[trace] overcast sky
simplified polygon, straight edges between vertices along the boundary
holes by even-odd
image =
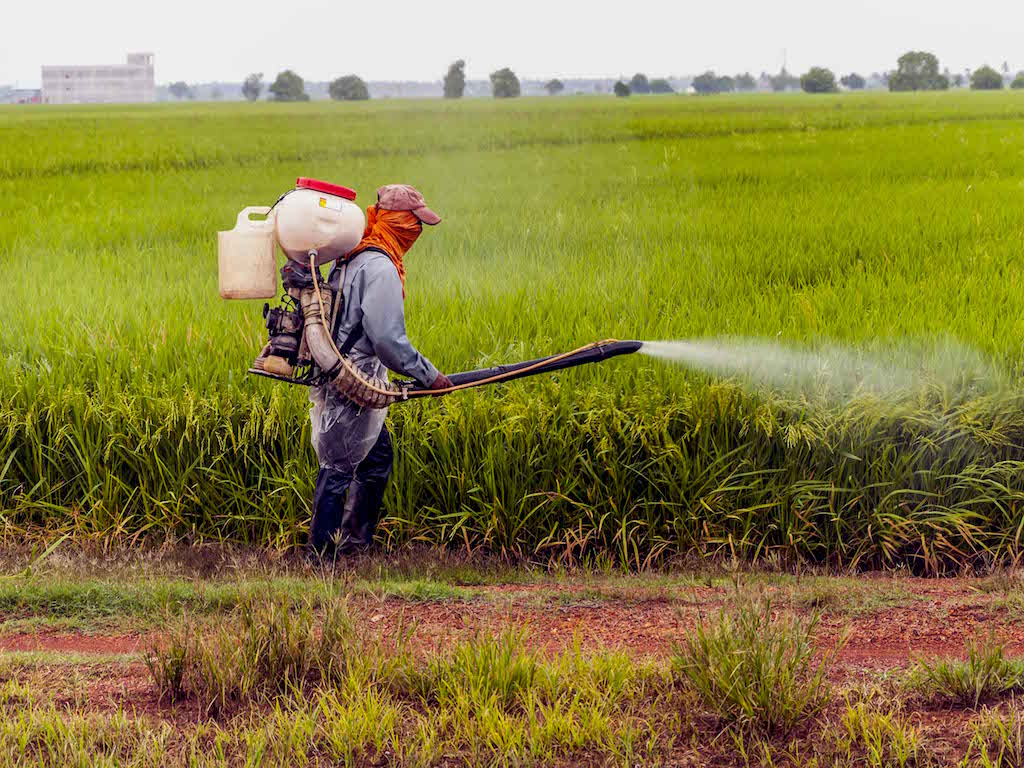
[[[241,81],[248,72],[262,71],[269,79],[281,69],[292,68],[308,80],[325,80],[352,72],[370,80],[438,80],[454,58],[465,58],[470,79],[485,78],[492,70],[509,65],[522,77],[620,76],[642,71],[651,76],[691,75],[712,68],[722,73],[778,71],[786,54],[789,71],[799,73],[814,65],[864,73],[892,68],[899,54],[909,49],[928,49],[953,71],[1008,62],[1013,71],[1024,69],[1024,0],[996,0],[979,4],[958,0],[749,0],[687,2],[678,0],[629,0],[620,3],[547,0],[437,0],[373,2],[369,0],[250,0],[244,3],[191,0],[160,4],[141,0],[5,0],[0,14],[0,82],[38,88],[42,64],[104,64],[121,62],[127,51],[154,51],[157,82]]]

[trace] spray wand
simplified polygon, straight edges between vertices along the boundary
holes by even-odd
[[[585,364],[600,362],[610,358],[639,351],[644,343],[637,341],[620,341],[613,338],[588,344],[569,352],[533,360],[452,374],[447,376],[454,386],[439,390],[432,390],[417,384],[408,384],[407,394],[410,398],[425,396],[439,396],[470,388],[510,381],[517,379],[556,371]]]

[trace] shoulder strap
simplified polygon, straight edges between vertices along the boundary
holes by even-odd
[[[347,257],[341,264],[342,272],[337,291],[338,300],[335,305],[335,311],[330,332],[333,338],[337,331],[337,326],[340,321],[344,304],[344,297],[345,281],[349,261]],[[364,334],[364,330],[361,321],[349,332],[344,342],[338,350],[343,357],[348,355]],[[338,268],[337,262],[334,268]]]
[[[370,245],[353,251],[345,256],[346,262],[365,252],[371,251],[375,251],[389,258],[391,258],[389,254],[384,249],[384,248],[378,245]]]
[[[361,320],[349,333],[345,341],[339,349],[340,354],[343,356],[347,356],[364,334],[364,329]]]

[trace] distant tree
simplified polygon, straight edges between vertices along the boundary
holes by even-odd
[[[351,74],[336,79],[329,84],[328,92],[332,100],[365,100],[369,99],[369,94],[367,84],[358,76]]]
[[[988,66],[983,66],[973,72],[970,81],[970,88],[973,90],[1001,90],[1003,87],[1003,78],[1001,74],[994,69]]]
[[[748,72],[736,76],[734,80],[736,91],[749,92],[757,89],[757,80]]]
[[[177,81],[169,85],[169,91],[175,98],[179,100],[187,98],[192,100],[194,96],[192,89],[183,81]]]
[[[1003,74],[1008,76],[1010,72],[1010,68],[1008,63],[1005,59],[1002,65],[1002,70]]]
[[[262,73],[251,73],[245,80],[242,86],[242,94],[250,102],[255,101],[260,97],[264,86]]]
[[[821,67],[812,67],[808,72],[801,76],[800,81],[801,88],[804,92],[811,93],[832,93],[837,90],[835,76],[831,70]]]
[[[856,73],[851,73],[851,74],[844,76],[840,81],[843,86],[850,90],[860,90],[865,88],[866,84],[865,78]]]
[[[696,93],[702,95],[712,94],[717,92],[717,77],[713,71],[709,70],[693,78],[691,85]]]
[[[653,94],[665,94],[674,93],[674,90],[668,80],[663,78],[658,78],[650,81],[650,92]]]
[[[965,75],[958,73],[953,75],[951,79],[952,85],[957,88],[962,88],[965,83]]]
[[[778,74],[770,78],[771,87],[774,92],[780,92],[797,89],[800,85],[800,79],[792,75],[783,67]]]
[[[565,85],[559,78],[555,78],[545,83],[545,88],[549,95],[556,95],[564,91]]]
[[[949,80],[939,72],[938,58],[933,54],[921,51],[912,51],[906,53],[898,59],[898,67],[896,72],[891,75],[888,83],[890,91],[946,90],[949,86]]]
[[[309,101],[309,96],[304,92],[304,79],[291,70],[285,70],[278,74],[274,82],[269,88],[272,100],[282,102]]]
[[[221,100],[223,97],[223,92],[219,86],[214,86],[211,92],[210,96],[212,100]]]
[[[521,92],[520,82],[518,78],[510,68],[504,68],[490,74],[490,79],[492,86],[492,90],[494,98],[508,98],[520,96]]]
[[[717,76],[713,71],[709,70],[693,79],[691,85],[697,93],[703,95],[723,93],[732,91],[735,86],[735,81],[730,76]]]
[[[629,84],[632,93],[641,94],[648,94],[652,91],[647,76],[641,73],[636,73],[631,79]]]
[[[630,86],[620,80],[614,84],[613,90],[616,97],[620,97],[622,98],[630,96],[631,92]]]
[[[1013,89],[1018,90],[1024,89],[1024,70],[1023,72],[1018,73],[1015,78],[1012,82],[1010,87]]]
[[[464,94],[466,81],[465,74],[465,61],[460,59],[451,64],[444,78],[444,98],[462,98]]]

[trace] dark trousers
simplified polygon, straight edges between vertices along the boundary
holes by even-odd
[[[371,546],[376,529],[386,485],[392,469],[394,454],[388,428],[384,426],[376,443],[367,456],[356,468],[354,473],[321,468],[318,475],[314,495],[309,547],[313,553],[323,556],[331,556]]]

